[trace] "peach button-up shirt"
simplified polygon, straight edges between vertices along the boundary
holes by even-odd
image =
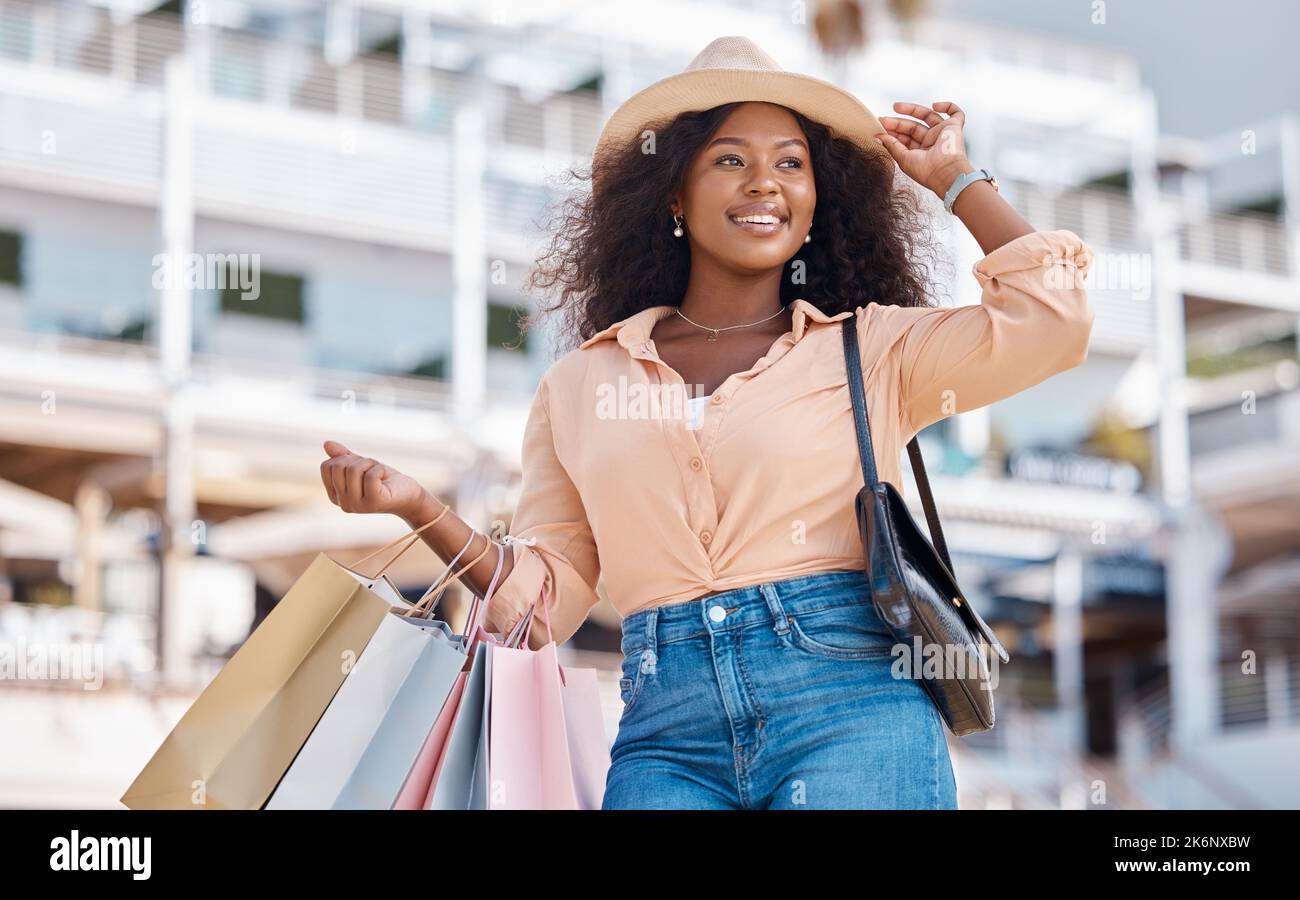
[[[879,477],[902,490],[900,451],[917,432],[937,420],[1006,398],[1085,361],[1093,318],[1082,283],[1093,254],[1074,232],[1059,230],[1022,235],[983,257],[972,269],[982,289],[981,303],[954,307],[902,307],[875,303],[830,316],[803,299],[792,302],[792,325],[751,368],[728,376],[705,405],[699,429],[692,428],[683,378],[657,356],[650,329],[676,307],[653,306],[610,325],[552,364],[539,384],[528,415],[522,451],[522,490],[507,541],[516,564],[491,597],[486,617],[488,630],[507,631],[531,606],[538,606],[528,643],[540,648],[548,636],[539,600],[545,598],[554,639],[561,643],[575,632],[598,601],[597,580],[603,576],[609,599],[622,618],[651,606],[689,601],[708,593],[830,570],[864,568],[865,562],[853,501],[862,484],[839,320],[855,316]]]

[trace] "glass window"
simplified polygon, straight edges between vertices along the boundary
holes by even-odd
[[[528,334],[521,334],[521,324],[525,314],[512,305],[489,302],[488,307],[487,340],[489,348],[510,350],[524,353],[528,353]]]
[[[263,271],[260,275],[260,295],[254,299],[243,299],[237,276],[233,271],[227,279],[227,287],[222,289],[220,308],[223,313],[241,314],[259,316],[302,324],[304,320],[303,292],[304,280],[301,276]]]
[[[0,231],[0,283],[13,285],[17,287],[22,287],[22,269],[21,265],[22,239],[21,235],[13,232]]]

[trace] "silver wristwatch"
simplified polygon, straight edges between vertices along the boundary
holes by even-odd
[[[995,190],[999,189],[996,177],[986,169],[980,168],[970,172],[961,174],[956,178],[944,197],[944,209],[951,214],[953,210],[953,206],[957,197],[966,187],[978,181],[985,180],[989,181]]]

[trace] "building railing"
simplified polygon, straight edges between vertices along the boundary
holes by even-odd
[[[76,176],[146,195],[157,191],[162,157],[162,75],[166,58],[185,48],[197,62],[199,90],[195,105],[195,187],[200,213],[291,222],[302,228],[376,236],[434,249],[452,240],[452,116],[461,103],[471,102],[484,111],[488,153],[486,215],[491,253],[510,253],[536,239],[534,224],[552,198],[537,169],[552,173],[587,158],[604,115],[598,95],[581,90],[532,100],[513,87],[475,81],[464,74],[428,68],[406,73],[397,58],[362,56],[335,68],[315,46],[203,25],[185,26],[179,17],[151,16],[114,23],[108,11],[91,5],[56,8],[23,0],[0,0],[0,75],[31,69],[67,74],[75,81],[41,78],[42,86],[0,89],[0,165],[44,177]],[[1075,230],[1099,251],[1130,254],[1147,252],[1128,193],[1103,187],[1053,193],[1028,183],[1008,183],[1007,195],[1038,228]],[[1179,245],[1184,261],[1282,277],[1296,273],[1285,226],[1274,218],[1253,214],[1214,214],[1180,228]],[[1123,346],[1145,346],[1154,327],[1150,303],[1128,291],[1111,295],[1098,291],[1098,340]],[[929,21],[915,39],[943,44],[946,25]],[[1034,58],[1068,58],[1034,49]],[[1101,69],[1123,69],[1118,56]],[[300,113],[289,123],[282,111]]]
[[[1208,266],[1260,273],[1285,277],[1295,273],[1290,256],[1288,238],[1284,224],[1275,217],[1251,213],[1215,213],[1179,228],[1178,235],[1180,258],[1186,262]]]
[[[873,9],[879,13],[869,25],[872,36],[897,37],[924,48],[930,48],[950,54],[965,64],[994,62],[1016,67],[1077,76],[1107,82],[1121,87],[1138,84],[1139,70],[1133,55],[1092,45],[1055,39],[1048,35],[970,21],[953,21],[924,17],[906,35],[892,18],[884,14],[883,4],[875,4]],[[713,0],[714,4],[770,16],[772,12],[771,0]]]
[[[196,56],[199,87],[217,97],[391,125],[423,133],[447,133],[457,105],[480,95],[472,76],[427,67],[409,79],[397,57],[363,54],[340,66],[329,64],[320,48],[258,34],[183,22],[179,16],[146,16],[114,24],[109,10],[92,5],[61,8],[21,0],[0,2],[0,60],[104,77],[138,88],[162,88],[165,60],[187,48]],[[489,83],[482,87],[492,106],[487,139],[525,150],[545,150],[558,156],[580,156],[593,146],[603,120],[600,100],[593,92],[576,92],[525,101],[517,88]]]
[[[1191,400],[1196,401],[1202,398],[1218,402],[1195,410],[1188,417],[1189,448],[1193,458],[1250,447],[1263,449],[1294,441],[1295,426],[1291,424],[1300,408],[1300,391],[1279,389],[1276,374],[1277,366],[1225,376],[1199,383],[1192,379]],[[1248,415],[1242,411],[1248,394],[1253,408]]]
[[[1283,658],[1271,662],[1260,662],[1260,672],[1243,674],[1241,661],[1228,660],[1218,664],[1216,681],[1219,692],[1216,726],[1223,733],[1239,729],[1268,727],[1272,725],[1300,723],[1300,660]],[[1174,724],[1169,681],[1162,677],[1134,695],[1121,713],[1140,725],[1144,753],[1151,755],[1169,752]],[[1268,673],[1266,665],[1277,666],[1273,675]]]
[[[439,379],[310,366],[273,360],[194,352],[191,361],[192,383],[201,387],[223,386],[226,391],[235,382],[248,384],[264,396],[268,392],[290,392],[299,398],[335,402],[347,401],[413,411],[449,412],[453,407],[452,383]],[[52,333],[0,330],[0,361],[19,367],[28,366],[32,353],[56,363],[59,373],[71,381],[80,384],[79,372],[84,374],[86,382],[103,383],[102,373],[110,370],[119,375],[130,370],[139,377],[115,377],[106,384],[117,386],[123,393],[153,392],[159,395],[163,387],[158,350],[154,344],[88,338]],[[516,408],[528,398],[518,392],[490,389],[486,393],[486,402]],[[0,374],[9,367],[0,364]]]

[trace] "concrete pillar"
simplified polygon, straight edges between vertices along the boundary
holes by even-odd
[[[102,609],[100,544],[107,516],[111,506],[111,498],[103,488],[90,481],[83,481],[77,488],[74,499],[74,505],[78,519],[78,580],[74,587],[74,602],[77,607],[90,610]]]
[[[1052,604],[1053,654],[1053,672],[1062,737],[1067,750],[1082,752],[1086,737],[1086,707],[1084,691],[1084,669],[1082,623],[1083,573],[1083,557],[1076,549],[1063,545],[1054,563]]]
[[[190,536],[197,509],[194,494],[192,439],[192,413],[189,394],[192,330],[192,293],[181,276],[170,279],[161,293],[158,334],[164,396],[162,461],[165,474],[158,623],[159,673],[165,685],[184,685],[188,679],[189,662],[180,650],[177,612],[183,602],[183,573],[194,549]],[[192,61],[185,53],[172,57],[166,67],[162,193],[160,200],[161,236],[165,254],[174,274],[180,273],[193,247],[194,217],[193,182],[193,130],[191,114],[194,91]]]
[[[1217,661],[1217,587],[1226,561],[1227,543],[1216,523],[1198,506],[1191,494],[1190,454],[1185,390],[1186,380],[1185,318],[1178,271],[1181,264],[1176,237],[1177,222],[1159,194],[1156,151],[1158,117],[1153,94],[1145,91],[1133,143],[1132,176],[1134,199],[1141,232],[1151,246],[1157,368],[1160,386],[1158,469],[1160,490],[1166,514],[1166,607],[1170,677],[1171,743],[1186,746],[1217,729],[1218,692]]]
[[[329,64],[338,67],[347,64],[355,57],[357,46],[358,14],[353,0],[329,0],[326,7],[324,43],[324,56]]]
[[[1186,368],[1185,322],[1178,270],[1180,265],[1175,223],[1159,192],[1156,148],[1158,139],[1157,112],[1154,96],[1147,90],[1140,105],[1143,109],[1137,119],[1144,124],[1134,134],[1132,165],[1133,198],[1141,233],[1152,249],[1152,301],[1155,314],[1156,365],[1160,382],[1160,406],[1158,422],[1158,461],[1160,490],[1165,503],[1171,508],[1177,508],[1190,500],[1190,466],[1187,415],[1185,396]]]
[[[1281,158],[1284,222],[1289,263],[1289,273],[1293,281],[1300,277],[1300,120],[1293,114],[1287,113],[1282,115],[1280,122],[1281,142]],[[1297,323],[1297,354],[1300,355],[1300,319]]]
[[[135,82],[135,70],[137,31],[134,20],[134,12],[122,0],[118,0],[112,5],[110,20],[111,38],[110,59],[113,78],[129,85]]]
[[[205,96],[210,94],[212,89],[212,70],[214,29],[220,27],[212,22],[212,9],[204,4],[191,1],[187,5],[184,21],[186,50],[192,61],[193,84],[196,92]]]
[[[408,5],[403,7],[402,22],[401,61],[403,81],[403,108],[404,120],[416,128],[422,128],[428,117],[430,108],[434,100],[433,69],[433,34],[430,16],[427,11]]]
[[[483,195],[484,191],[486,104],[489,100],[487,81],[477,61],[471,68],[466,90],[459,99],[453,122],[453,278],[452,368],[454,416],[465,426],[481,413],[485,395],[487,300],[487,267]]]
[[[1198,740],[1217,731],[1219,727],[1218,616],[1217,589],[1231,556],[1231,540],[1216,519],[1198,504],[1192,503],[1179,510],[1171,524],[1169,550],[1166,557],[1168,651],[1171,715],[1171,744],[1182,750],[1191,749]]]
[[[364,94],[363,73],[356,61],[358,21],[357,9],[351,0],[330,0],[326,8],[326,16],[324,40],[324,56],[328,64],[335,68],[337,80],[337,110],[340,115],[357,119],[363,118],[364,109]],[[289,52],[288,44],[280,52]]]
[[[165,102],[162,165],[162,188],[159,211],[163,249],[174,275],[183,274],[185,261],[193,250],[194,222],[193,177],[193,72],[188,55],[180,54],[170,58],[165,71]],[[192,331],[192,295],[182,276],[168,279],[162,292],[158,333],[163,382],[169,386],[182,383],[189,378]]]

